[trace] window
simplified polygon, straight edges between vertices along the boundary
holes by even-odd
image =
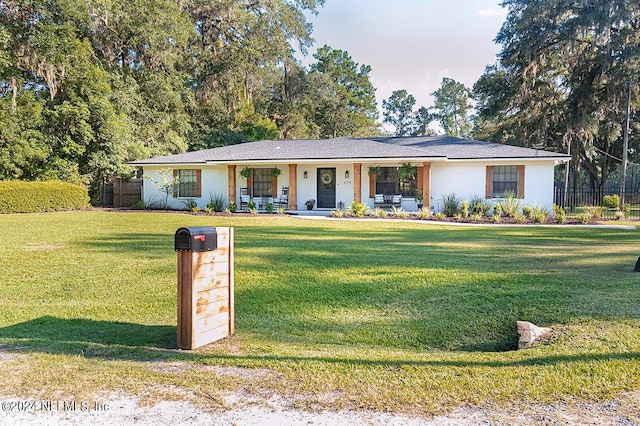
[[[267,195],[272,196],[272,177],[271,173],[272,169],[268,168],[258,168],[256,169],[252,169],[252,177],[253,181],[252,185],[253,191],[253,196],[258,197],[263,195]]]
[[[181,169],[177,171],[178,183],[176,197],[200,197],[200,170],[194,169]]]
[[[512,165],[507,166],[487,166],[487,198],[503,198],[506,192],[511,192],[519,198],[524,198],[524,166]]]
[[[400,179],[399,176],[397,167],[380,167],[380,173],[376,175],[375,193],[380,194],[400,194],[404,197],[414,197],[417,186],[417,182],[415,178],[409,179]]]

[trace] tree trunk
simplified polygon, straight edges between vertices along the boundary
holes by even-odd
[[[18,90],[17,85],[17,81],[15,77],[11,77],[11,88],[12,92],[11,103],[11,115],[15,115],[17,111],[17,96]]]

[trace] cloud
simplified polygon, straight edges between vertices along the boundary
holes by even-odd
[[[503,8],[499,8],[493,7],[494,8],[489,8],[478,10],[478,14],[481,16],[486,17],[496,17],[505,18],[507,14],[507,10]]]

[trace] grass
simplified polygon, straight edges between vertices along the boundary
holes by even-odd
[[[13,373],[0,375],[0,387],[22,397],[54,398],[63,395],[110,395],[117,391],[139,396],[150,403],[162,399],[189,399],[199,404],[221,406],[227,393],[239,390],[265,396],[278,392],[306,408],[337,407],[432,414],[450,410],[461,404],[511,404],[515,400],[531,403],[608,399],[640,389],[640,300],[637,286],[639,275],[632,270],[638,255],[640,233],[630,230],[565,227],[455,227],[421,223],[310,221],[281,216],[259,217],[208,216],[173,213],[88,212],[0,216],[0,270],[4,272],[0,289],[0,367]],[[177,227],[202,225],[235,226],[236,335],[192,352],[176,349],[176,261],[172,238]],[[534,347],[516,351],[515,320],[526,320],[555,329],[552,338]]]

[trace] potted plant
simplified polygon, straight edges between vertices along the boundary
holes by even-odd
[[[416,189],[415,192],[415,200],[419,209],[421,209],[423,206],[423,194],[421,190]]]
[[[281,170],[279,168],[275,168],[271,170],[271,175],[273,178],[277,178],[281,174]]]
[[[310,199],[306,201],[305,204],[307,208],[307,210],[312,210],[314,206],[315,202],[315,200],[314,199]]]

